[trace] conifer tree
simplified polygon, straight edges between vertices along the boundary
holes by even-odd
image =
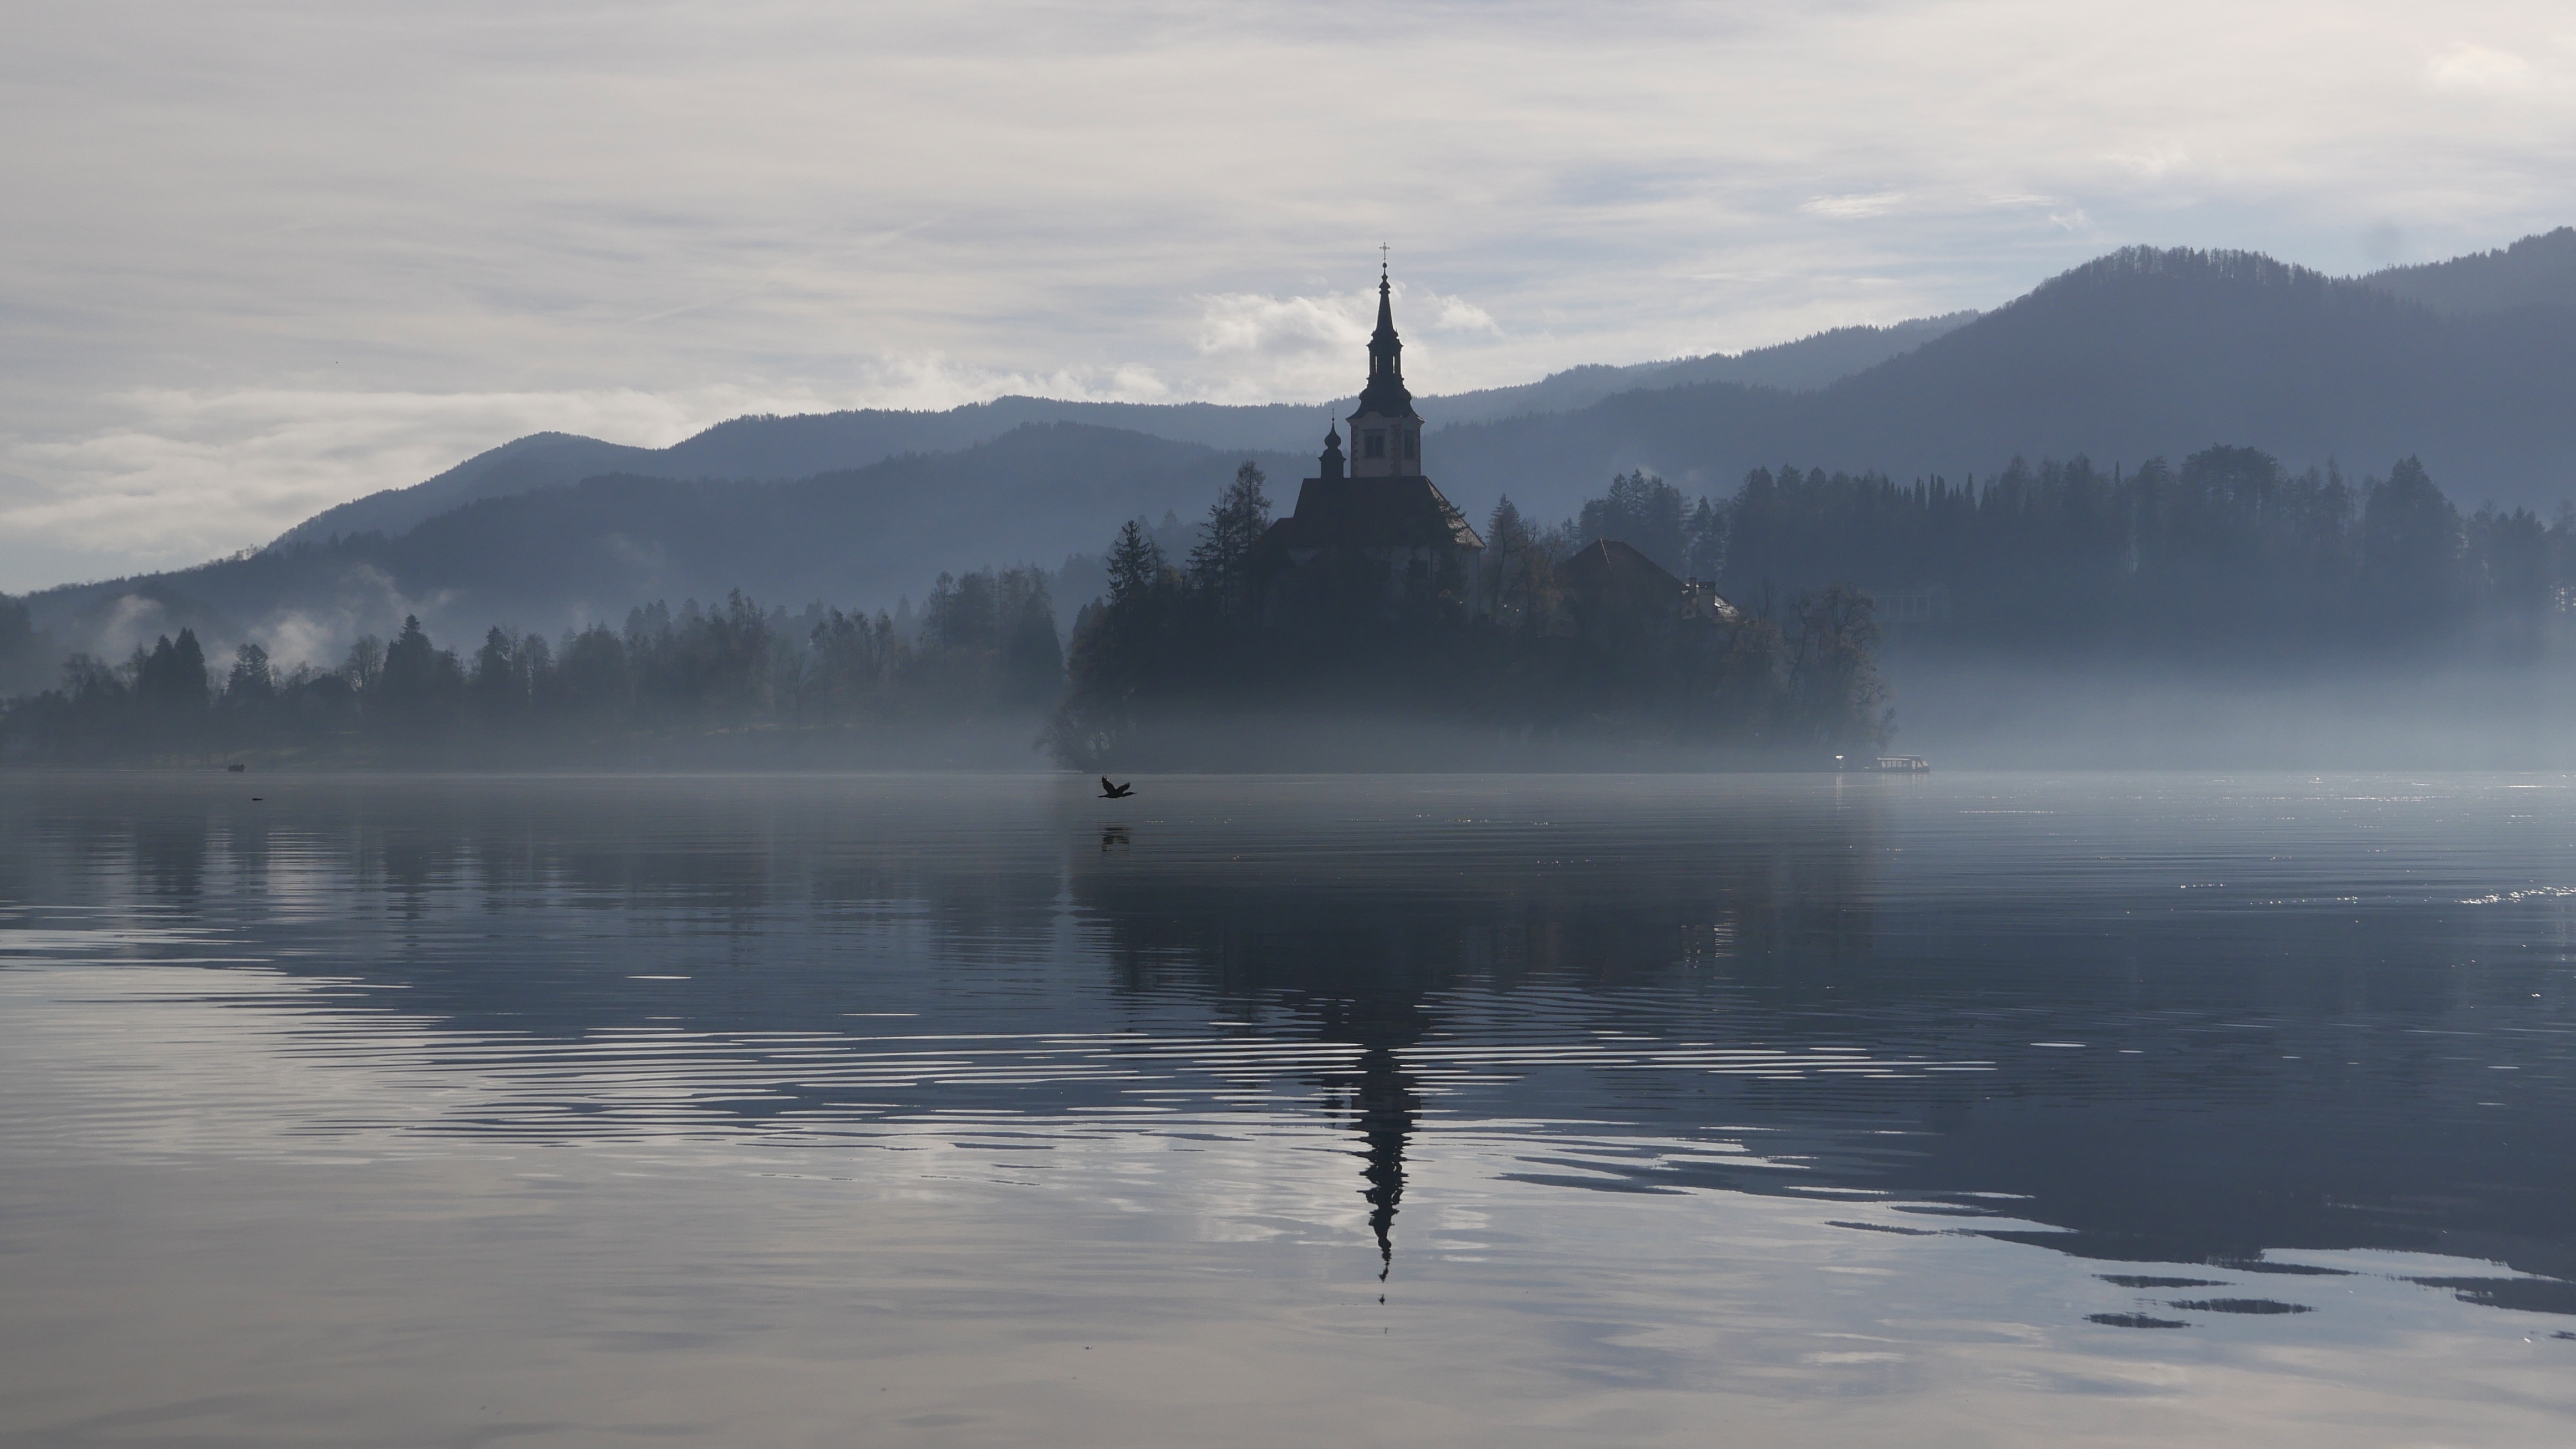
[[[1127,609],[1142,605],[1160,589],[1165,568],[1164,556],[1160,548],[1136,519],[1130,519],[1123,526],[1107,561],[1112,609]]]
[[[1249,459],[1240,465],[1233,481],[1215,503],[1187,562],[1192,586],[1215,598],[1223,609],[1230,611],[1243,607],[1250,598],[1248,566],[1255,549],[1270,523],[1270,502],[1263,491],[1267,476]]]
[[[245,705],[268,700],[275,694],[275,675],[268,652],[257,643],[245,642],[237,647],[235,662],[227,677],[225,696],[228,701]]]

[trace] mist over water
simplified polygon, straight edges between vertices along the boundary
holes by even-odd
[[[8,775],[0,791],[0,1279],[10,1300],[0,1425],[23,1442],[400,1443],[440,1440],[979,1443],[1700,1442],[1721,1422],[1782,1443],[2146,1441],[2543,1442],[2576,1412],[2576,1162],[2564,1148],[2576,1090],[2576,784],[2561,776],[1972,775],[1148,778],[1119,803],[1059,777],[236,777]]]
[[[2576,689],[2555,665],[2502,662],[2467,651],[2452,661],[2216,668],[2153,663],[2053,665],[1995,657],[1919,657],[1897,647],[1888,658],[1895,748],[1927,756],[1940,766],[2016,770],[2564,770],[2576,765],[2576,738],[2565,726],[2576,713]]]

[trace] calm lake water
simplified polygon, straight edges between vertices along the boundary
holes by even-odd
[[[44,1445],[1410,1445],[2569,1444],[2576,1429],[2576,784],[2560,776],[2188,776],[1147,778],[1121,803],[1059,778],[374,778],[12,774],[0,791],[0,1441]]]

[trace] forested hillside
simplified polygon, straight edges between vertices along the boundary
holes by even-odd
[[[717,599],[738,586],[765,597],[891,605],[900,593],[920,600],[938,574],[1003,561],[1055,566],[1077,549],[1094,548],[1123,518],[1195,512],[1244,459],[1242,455],[1106,429],[1063,424],[1026,427],[964,452],[903,456],[868,467],[779,483],[690,481],[613,475],[465,505],[392,538],[372,534],[291,545],[174,574],[46,592],[30,599],[37,625],[60,639],[94,645],[114,619],[130,618],[140,637],[188,625],[219,641],[313,630],[339,641],[417,615],[441,635],[506,618],[550,630],[617,615],[639,599]],[[1273,469],[1293,474],[1298,460],[1272,457]]]
[[[2576,490],[2576,410],[2564,402],[2576,384],[2576,309],[2539,305],[2457,316],[2251,254],[2131,249],[2090,264],[1911,352],[1813,393],[1794,396],[1721,384],[1624,394],[1567,417],[1513,420],[1442,431],[1433,470],[1453,495],[1475,500],[1489,480],[1551,515],[1571,507],[1595,481],[1642,465],[1699,492],[1728,488],[1750,470],[1792,456],[1831,470],[1884,472],[1903,479],[1993,473],[2015,456],[2088,454],[2106,466],[2228,442],[2262,449],[2294,465],[2417,455],[2460,496],[2547,509]]]
[[[2361,279],[2366,285],[2449,314],[2464,315],[2531,305],[2576,306],[2576,227],[2562,227],[2544,234],[2523,238],[2508,247],[2437,262],[2386,268]]]

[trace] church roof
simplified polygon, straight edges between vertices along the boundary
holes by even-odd
[[[1289,549],[1450,546],[1481,549],[1485,544],[1462,514],[1426,477],[1316,478],[1303,481],[1294,513],[1273,524],[1265,541]]]
[[[1373,414],[1394,418],[1418,418],[1408,389],[1399,376],[1385,374],[1371,379],[1359,397],[1351,417],[1354,421],[1364,415]]]
[[[1590,590],[1613,588],[1668,592],[1677,599],[1682,587],[1680,580],[1632,546],[1620,540],[1600,539],[1574,554],[1561,568],[1560,576],[1572,587]]]

